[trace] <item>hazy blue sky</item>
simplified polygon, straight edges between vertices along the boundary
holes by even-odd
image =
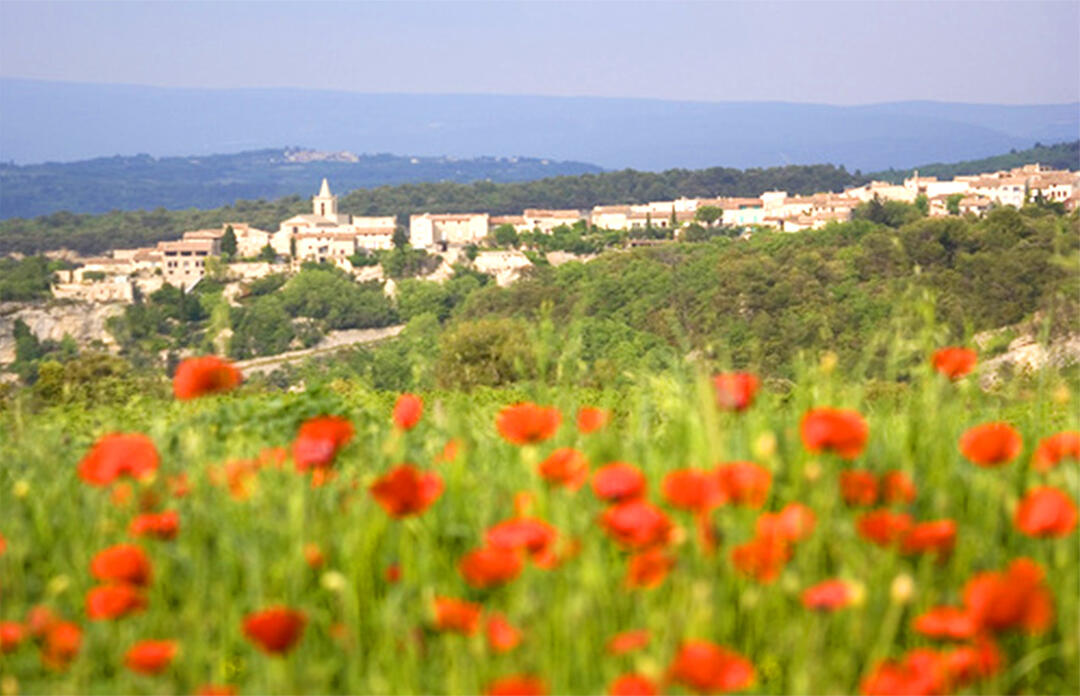
[[[0,5],[0,76],[89,82],[121,82],[163,86],[240,87],[300,86],[370,92],[414,92],[617,96],[704,100],[774,100],[852,104],[914,99],[1004,103],[1060,103],[1080,100],[1080,2],[1070,2],[618,3],[250,3],[59,3],[1,0]]]

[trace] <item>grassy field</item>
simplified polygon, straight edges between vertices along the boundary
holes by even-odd
[[[534,385],[513,389],[422,394],[425,411],[414,429],[395,428],[391,414],[397,394],[376,393],[343,380],[298,394],[240,391],[188,401],[137,399],[123,406],[29,412],[15,403],[4,415],[0,437],[0,531],[7,545],[0,559],[0,621],[21,622],[39,604],[82,628],[81,648],[61,669],[42,664],[43,644],[28,637],[0,657],[2,693],[194,693],[207,684],[232,685],[241,693],[478,693],[508,674],[535,675],[550,693],[604,693],[621,674],[638,673],[669,694],[692,691],[671,664],[686,641],[706,640],[744,656],[755,668],[747,693],[856,693],[882,661],[924,646],[941,651],[972,641],[938,641],[913,630],[914,618],[936,605],[962,605],[964,585],[978,572],[1004,570],[1016,558],[1031,558],[1044,569],[1054,608],[1053,622],[1039,633],[1003,629],[993,633],[1002,663],[962,687],[972,693],[1080,693],[1080,559],[1075,528],[1062,538],[1031,538],[1014,526],[1015,508],[1028,489],[1049,484],[1077,500],[1080,472],[1074,459],[1042,474],[1029,465],[1040,439],[1077,426],[1076,383],[1050,371],[983,392],[973,376],[953,382],[922,365],[903,381],[864,382],[841,379],[828,355],[787,382],[765,380],[752,406],[740,412],[719,409],[709,377],[692,371],[638,377],[627,389],[590,391]],[[675,525],[662,549],[675,564],[654,588],[627,588],[629,556],[598,523],[610,503],[598,499],[588,482],[576,491],[548,485],[538,474],[538,463],[562,446],[579,449],[594,471],[610,461],[630,462],[644,472],[651,500]],[[841,497],[840,472],[852,468],[906,473],[918,490],[914,501],[886,506],[918,521],[955,520],[953,552],[910,554],[869,543],[856,532],[856,518],[882,506],[848,506]],[[557,528],[554,569],[529,561],[512,581],[482,590],[468,585],[458,568],[463,555],[484,545],[486,529],[521,512]],[[706,514],[716,549],[703,542],[695,515],[666,501],[662,481],[671,471],[733,461],[754,461],[772,474],[763,505],[723,503]],[[144,609],[113,620],[89,620],[85,595],[99,584],[89,569],[96,553],[123,542],[141,546],[153,565]],[[253,459],[267,446],[289,447],[305,419],[322,414],[343,415],[356,429],[318,486],[288,463],[261,467],[246,478],[227,462]],[[794,502],[812,508],[817,523],[770,582],[748,577],[733,564],[732,549],[752,540],[758,518]],[[96,488],[79,479],[77,465],[99,436],[113,431],[146,433],[161,454],[160,468],[149,478]],[[800,435],[800,418],[820,405],[857,410],[870,428],[865,448],[850,462],[830,452],[809,452]],[[396,520],[368,492],[378,478],[405,460],[442,478],[443,493],[422,513]],[[280,657],[262,652],[244,634],[245,615],[278,604],[304,612],[307,625],[293,649]],[[957,440],[973,425],[1006,420],[1023,436],[1020,455],[998,468],[977,467],[960,453]],[[501,407],[521,401],[554,406],[563,414],[552,438],[520,447],[502,438],[494,423]],[[484,617],[474,635],[437,630],[435,597],[459,598],[482,604]],[[127,649],[142,639],[176,640],[176,657],[157,675],[140,674],[124,666]],[[178,511],[180,529],[173,540],[130,536],[129,525],[141,509]],[[805,608],[802,591],[832,577],[846,581],[852,602],[831,612]],[[486,620],[497,613],[521,632],[521,644],[500,653],[487,641]],[[575,413],[586,404],[611,411],[608,426],[585,435],[575,427]],[[607,645],[618,632],[646,629],[648,645],[614,656]],[[187,495],[174,497],[178,475],[186,475]],[[450,439],[458,443],[457,457],[442,456]]]

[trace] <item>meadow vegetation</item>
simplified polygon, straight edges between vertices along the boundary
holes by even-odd
[[[1079,686],[1080,559],[1074,522],[1053,517],[1039,535],[1018,520],[1025,495],[1052,486],[1074,502],[1080,485],[1075,454],[1050,467],[1036,453],[1040,440],[1076,428],[1077,375],[1048,369],[983,391],[965,359],[931,368],[930,354],[949,334],[926,303],[919,318],[868,335],[863,367],[881,359],[875,378],[858,377],[830,351],[804,350],[792,360],[785,378],[764,368],[755,380],[711,381],[728,359],[675,361],[660,369],[641,362],[607,386],[560,379],[560,343],[548,319],[540,322],[535,373],[502,386],[424,390],[417,401],[354,379],[314,380],[302,393],[286,393],[254,381],[225,394],[191,397],[233,385],[228,373],[193,382],[181,369],[173,396],[145,389],[112,398],[34,407],[22,392],[0,412],[0,535],[0,620],[26,628],[56,616],[39,635],[9,642],[0,658],[6,688],[28,693],[195,693],[209,684],[250,693],[601,693],[622,677],[669,692],[834,693],[866,692],[1073,693]],[[1020,606],[1002,620],[970,607],[972,583],[987,585],[1023,557],[1042,569],[1021,594],[991,600]],[[110,432],[145,433],[160,461],[128,456],[118,470],[89,455],[95,442]],[[952,640],[916,621],[942,605],[978,615],[978,630],[952,627]],[[976,425],[1008,422],[1019,440],[961,451],[960,439]],[[708,503],[678,482],[714,471],[747,471]],[[807,412],[825,406],[855,411],[849,430],[807,430]],[[793,510],[800,513],[798,540],[770,542],[763,531]],[[138,570],[113,570],[101,552],[122,544],[138,546]],[[866,530],[882,515],[904,528],[894,543]],[[116,604],[104,604],[101,592],[119,573],[127,588]],[[416,488],[394,484],[404,461],[424,475]],[[508,415],[505,406],[525,401],[553,407],[530,416]],[[636,472],[629,489],[606,472],[615,461]],[[632,510],[645,510],[650,523],[615,521]]]

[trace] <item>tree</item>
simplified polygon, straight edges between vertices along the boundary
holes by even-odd
[[[229,258],[235,257],[237,250],[237,239],[232,225],[227,225],[221,243],[222,254]]]
[[[929,198],[924,194],[919,194],[916,198],[914,202],[915,207],[920,211],[923,216],[927,216],[929,213]]]
[[[208,257],[205,262],[204,267],[206,274],[206,278],[212,281],[219,283],[223,282],[226,278],[228,268],[227,264],[223,258],[217,257]]]
[[[273,262],[276,258],[276,251],[268,242],[260,251],[258,258],[262,261],[267,262]]]
[[[857,206],[853,214],[853,220],[865,220],[895,228],[924,217],[919,208],[914,204],[893,200],[883,200],[876,195],[871,200]]]
[[[497,245],[501,247],[517,247],[519,240],[519,236],[515,228],[511,224],[505,223],[497,226],[494,231],[494,237]]]
[[[392,242],[395,248],[400,250],[408,247],[410,243],[410,239],[408,231],[402,226],[398,225],[395,228],[392,238]]]
[[[477,386],[496,386],[534,375],[536,371],[536,359],[525,322],[509,319],[485,319],[460,323],[448,330],[441,336],[436,371],[439,384],[444,387],[455,389],[470,389]]]
[[[703,223],[711,228],[717,221],[722,220],[723,214],[722,208],[715,206],[702,206],[696,210],[695,215],[696,220]]]
[[[956,193],[947,197],[946,202],[946,207],[950,215],[960,215],[960,202],[964,197],[964,193]]]
[[[267,295],[258,298],[252,305],[244,310],[229,343],[229,355],[234,358],[247,358],[259,355],[270,355],[286,351],[294,335],[294,327],[280,299],[274,295]]]
[[[683,229],[682,240],[688,242],[699,242],[709,240],[709,231],[701,225],[695,222]]]

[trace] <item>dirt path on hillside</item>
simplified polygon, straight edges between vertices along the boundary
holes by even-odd
[[[319,344],[311,348],[293,351],[235,362],[234,365],[246,376],[259,373],[267,373],[286,363],[299,362],[309,357],[328,354],[351,346],[374,343],[396,336],[405,328],[403,324],[394,326],[372,329],[354,329],[330,332]]]

